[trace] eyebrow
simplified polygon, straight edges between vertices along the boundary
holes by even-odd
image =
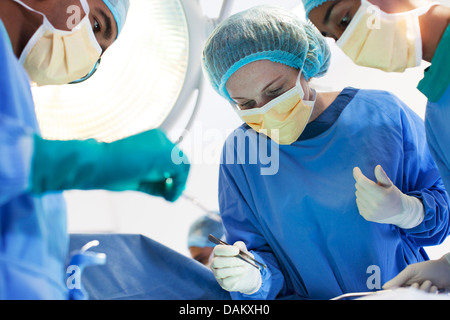
[[[334,8],[341,0],[337,0],[333,2],[328,9],[325,15],[323,22],[324,25],[327,25],[329,22],[331,14]]]
[[[271,86],[277,81],[284,76],[282,75],[279,76],[263,88],[261,92],[263,92],[269,88]],[[248,98],[238,97],[232,97],[232,99],[246,99]]]

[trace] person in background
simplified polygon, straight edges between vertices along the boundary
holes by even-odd
[[[450,107],[450,61],[447,56],[450,49],[450,9],[439,1],[423,0],[419,1],[407,0],[303,0],[306,16],[325,36],[335,39],[339,47],[358,65],[375,68],[388,72],[402,72],[407,69],[419,66],[423,60],[432,64],[425,70],[424,77],[417,87],[428,99],[425,117],[426,137],[432,155],[439,169],[446,189],[450,188]],[[444,284],[448,285],[450,276],[446,263],[447,259],[443,256],[440,260],[421,263],[415,266],[410,266],[395,279],[385,285],[387,289],[395,285],[415,285],[425,290],[441,288]],[[423,278],[430,275],[429,270],[436,270],[435,274],[443,277],[440,282],[435,277]],[[429,284],[431,279],[434,285]]]
[[[188,238],[188,248],[193,259],[198,261],[206,266],[209,266],[211,261],[214,245],[209,239],[208,241],[208,236],[211,234],[219,239],[223,237],[223,226],[219,213],[215,214],[211,213],[211,214],[201,216],[193,222],[189,229]]]
[[[245,123],[231,134],[224,145],[219,177],[219,205],[225,232],[225,240],[234,246],[216,245],[211,266],[218,283],[236,299],[270,299],[292,296],[308,299],[329,299],[345,293],[381,289],[381,285],[408,265],[428,259],[422,247],[441,243],[449,233],[449,199],[425,141],[423,121],[397,97],[385,91],[346,88],[340,92],[317,92],[309,86],[309,80],[326,74],[330,61],[330,49],[318,30],[289,11],[275,6],[261,6],[233,15],[218,26],[206,42],[203,55],[204,73],[214,89],[228,102]],[[278,155],[278,172],[262,174],[266,164],[263,149]],[[258,270],[238,258],[239,250],[247,251],[268,267]],[[379,280],[370,284],[372,275]]]
[[[0,242],[0,299],[48,299],[52,300],[70,298],[64,265],[68,254],[68,240],[65,202],[62,195],[63,190],[78,189],[84,190],[101,189],[114,191],[135,190],[162,197],[170,201],[175,201],[184,189],[189,170],[189,163],[186,157],[166,136],[160,129],[151,130],[111,143],[101,143],[92,139],[83,141],[50,141],[41,137],[30,86],[30,82],[38,86],[59,85],[83,81],[90,77],[98,66],[100,57],[114,42],[122,31],[129,7],[129,0],[22,0],[1,0],[0,5]]]

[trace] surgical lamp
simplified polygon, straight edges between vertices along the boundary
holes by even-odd
[[[201,55],[204,42],[216,23],[229,13],[232,0],[223,0],[222,10],[218,19],[212,19],[203,15],[199,0],[132,0],[126,24],[118,40],[103,54],[100,68],[89,80],[80,83],[60,86],[33,87],[32,90],[36,105],[36,111],[42,134],[45,139],[66,140],[79,140],[92,138],[105,142],[111,142],[140,132],[159,127],[169,133],[176,132],[178,140],[187,133],[199,108],[201,100],[202,86]]]

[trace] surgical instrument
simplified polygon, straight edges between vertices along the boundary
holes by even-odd
[[[240,251],[238,257],[239,258],[244,261],[248,263],[256,268],[260,270],[262,266],[264,269],[268,267],[264,264],[258,261],[245,252],[241,250]],[[230,244],[226,243],[226,242],[219,239],[210,234],[208,237],[209,240],[214,243],[218,245],[223,245],[230,246]]]

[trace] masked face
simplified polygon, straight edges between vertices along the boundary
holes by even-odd
[[[422,7],[410,11],[411,7],[401,1],[396,2],[378,1],[367,1],[342,0],[327,2],[320,7],[313,9],[310,14],[310,18],[321,31],[324,36],[328,36],[337,40],[337,44],[357,65],[375,68],[389,72],[402,72],[408,68],[419,66],[422,60],[422,42],[419,21],[419,17],[427,12],[434,3],[429,3]],[[375,3],[383,3],[383,8],[389,9],[390,13],[381,10]]]
[[[89,74],[94,68],[102,52],[101,48],[97,41],[89,19],[89,7],[86,0],[80,0],[86,15],[71,31],[66,31],[57,29],[52,25],[44,14],[35,10],[18,0],[14,0],[29,10],[37,13],[43,16],[43,23],[29,40],[22,53],[19,60],[23,65],[30,77],[38,86],[49,85],[57,85],[69,83],[77,80]]]
[[[409,68],[417,67],[421,64],[422,58],[422,41],[419,21],[419,17],[427,12],[432,5],[429,5],[410,11],[402,13],[390,14],[384,12],[366,0],[362,0],[361,5],[347,28],[338,41],[337,44],[343,51],[348,56],[358,65],[375,68],[388,72],[402,72]]]
[[[269,61],[257,61],[241,68],[229,80],[227,84],[227,90],[231,97],[236,102],[235,110],[243,121],[259,133],[266,135],[279,144],[286,145],[294,143],[300,136],[310,119],[315,101],[315,96],[311,99],[305,97],[304,90],[300,82],[302,71]]]

